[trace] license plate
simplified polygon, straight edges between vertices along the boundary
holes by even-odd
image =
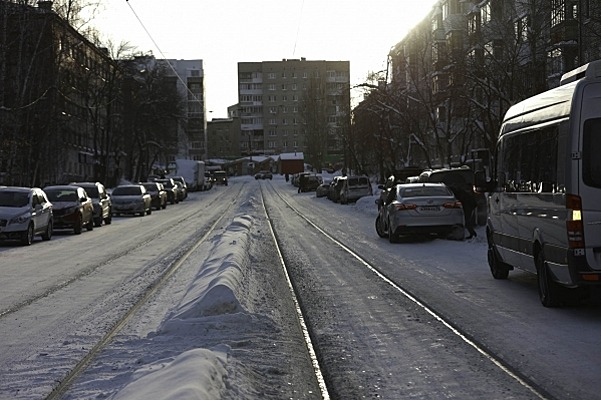
[[[421,206],[420,209],[420,211],[439,211],[439,207],[437,206]]]

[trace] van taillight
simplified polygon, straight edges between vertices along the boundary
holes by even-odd
[[[566,222],[567,231],[569,248],[573,249],[585,247],[584,238],[584,227],[582,219],[582,204],[581,199],[579,196],[567,194],[566,197],[566,208],[568,212]]]

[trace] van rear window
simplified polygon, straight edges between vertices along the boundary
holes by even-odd
[[[584,122],[583,147],[583,180],[586,185],[594,187],[601,187],[601,157],[598,156],[601,154],[601,118],[591,119]]]

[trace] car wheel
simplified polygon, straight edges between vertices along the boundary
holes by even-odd
[[[52,238],[53,228],[53,224],[52,220],[49,220],[45,232],[41,235],[42,239],[42,240],[47,241],[51,239]]]
[[[82,232],[83,226],[83,222],[82,217],[80,214],[76,223],[73,228],[74,232],[74,234],[81,234]]]
[[[502,280],[507,279],[509,274],[510,268],[500,260],[500,257],[496,248],[493,243],[489,243],[487,255],[489,267],[492,275],[494,279]]]
[[[397,243],[399,240],[398,236],[395,231],[396,230],[393,230],[389,220],[388,227],[388,234],[389,242],[392,243]]]
[[[376,231],[377,233],[380,238],[384,238],[387,236],[387,232],[383,229],[381,215],[378,215],[376,219],[375,224]]]
[[[542,251],[540,251],[536,257],[537,278],[538,284],[538,290],[541,303],[546,307],[559,307],[562,301],[562,291],[563,287],[553,280]]]
[[[21,240],[21,244],[27,246],[31,245],[33,241],[34,233],[34,228],[33,223],[30,223],[26,231],[22,233]]]
[[[94,227],[94,222],[93,217],[86,225],[87,232],[88,231],[92,231]]]

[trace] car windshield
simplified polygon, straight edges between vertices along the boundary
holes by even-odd
[[[423,186],[419,187],[406,188],[402,189],[399,194],[400,197],[417,197],[440,196],[447,196],[451,195],[447,188],[443,187],[432,187]]]
[[[173,188],[174,186],[174,182],[173,184],[171,180],[162,180],[158,182],[160,182],[165,186],[163,187],[169,188]]]
[[[348,178],[348,187],[364,186],[368,186],[369,184],[368,179],[365,177],[351,177],[353,178]]]
[[[74,202],[78,200],[77,192],[75,190],[63,189],[51,189],[49,190],[45,190],[48,198],[51,202]]]
[[[22,207],[27,206],[29,202],[28,197],[29,199],[28,193],[24,192],[2,191],[0,193],[0,206],[5,207]]]
[[[141,191],[140,187],[132,186],[128,186],[124,187],[118,187],[113,190],[113,195],[120,196],[136,195],[140,195]]]
[[[153,184],[146,184],[144,185],[147,190],[147,191],[158,192],[157,186]]]

